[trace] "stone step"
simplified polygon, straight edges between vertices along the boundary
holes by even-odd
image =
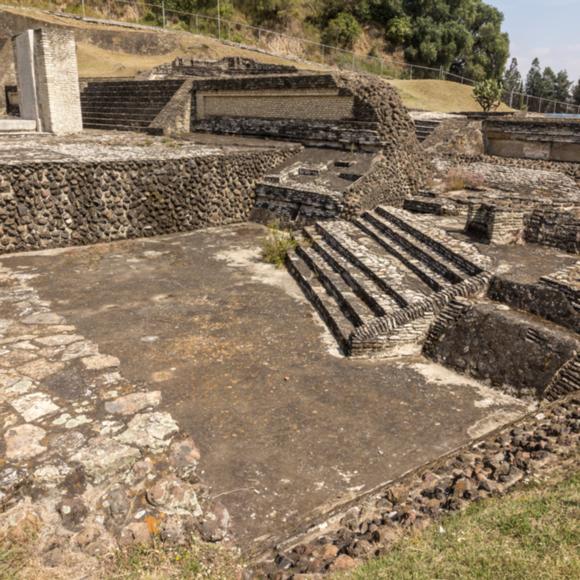
[[[449,260],[432,249],[430,245],[414,236],[395,223],[384,218],[378,207],[377,210],[363,214],[363,219],[370,223],[396,245],[396,250],[420,269],[423,263],[428,269],[422,268],[423,274],[419,274],[433,289],[438,290],[450,283],[460,283],[467,275],[461,271]],[[429,277],[435,284],[428,282]]]
[[[407,222],[410,215],[402,210],[378,206],[375,210],[383,219],[393,224],[427,246],[432,251],[443,258],[448,266],[452,264],[455,266],[462,277],[480,274],[485,269],[476,262],[483,260],[481,256],[469,255],[475,251],[469,245],[457,241],[445,235],[441,236],[439,232],[426,232],[419,228]]]
[[[145,121],[150,122],[156,117],[158,113],[141,113],[137,112],[133,113],[103,112],[88,112],[83,109],[82,113],[83,119],[111,119],[131,121]]]
[[[151,81],[150,83],[142,81],[137,82],[117,83],[108,82],[100,83],[89,83],[80,91],[84,94],[88,93],[93,94],[135,94],[153,92],[157,92],[164,93],[177,90],[184,82],[180,80],[178,81]]]
[[[142,94],[128,95],[110,94],[104,95],[83,93],[81,96],[81,104],[92,103],[113,103],[118,105],[140,103],[160,103],[169,101],[175,93],[173,91],[166,94]]]
[[[149,120],[136,120],[120,119],[113,117],[104,117],[84,118],[83,116],[83,124],[97,124],[109,126],[122,125],[126,126],[143,127],[148,127],[151,121]]]
[[[147,127],[126,126],[117,124],[113,125],[109,124],[91,123],[83,123],[83,128],[88,129],[94,129],[108,131],[122,131],[126,132],[137,131],[141,129],[146,129]]]
[[[412,281],[409,274],[402,269],[400,261],[395,257],[387,252],[371,238],[352,223],[344,221],[317,223],[316,229],[330,245],[358,268],[382,290],[395,301],[398,306],[403,308],[425,296],[429,291],[428,287],[414,276]]]
[[[427,268],[425,264],[414,255],[403,247],[397,245],[393,239],[386,235],[384,231],[371,219],[368,216],[364,219],[357,219],[353,220],[353,224],[357,226],[363,233],[383,248],[384,251],[390,254],[403,266],[432,291],[439,291],[450,284],[450,283],[435,272]]]
[[[319,314],[323,321],[337,341],[338,345],[344,354],[348,354],[349,348],[349,338],[354,328],[353,324],[344,314],[332,296],[327,293],[317,276],[299,256],[293,250],[287,255],[286,262],[287,269],[301,288],[307,298],[312,304]]]
[[[310,226],[303,230],[307,240],[311,245],[331,267],[336,272],[342,277],[344,281],[352,290],[367,306],[376,316],[383,316],[400,306],[391,298],[361,270],[354,264],[337,251],[318,233],[314,227]]]
[[[297,246],[296,253],[317,277],[328,294],[333,297],[341,310],[354,327],[360,326],[368,322],[374,318],[374,314],[369,308],[353,291],[339,274],[334,271],[330,265],[316,250],[311,247],[305,246]]]
[[[138,112],[156,114],[159,112],[160,108],[158,104],[147,106],[136,106],[132,103],[119,104],[121,105],[109,108],[108,104],[99,103],[95,102],[95,103],[90,102],[82,105],[83,112],[91,113],[96,112],[100,113],[103,112],[128,113]]]
[[[37,127],[37,123],[36,120],[23,119],[16,117],[9,117],[5,118],[0,118],[0,132],[4,133],[7,132],[25,132],[36,131]]]

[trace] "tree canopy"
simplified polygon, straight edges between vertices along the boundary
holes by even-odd
[[[458,75],[476,79],[501,78],[509,52],[509,39],[507,34],[501,31],[504,16],[500,11],[480,0],[320,0],[318,23],[324,27],[341,13],[350,13],[362,24],[378,27],[384,31],[385,40],[392,48],[403,47],[406,60],[411,63],[448,70]]]

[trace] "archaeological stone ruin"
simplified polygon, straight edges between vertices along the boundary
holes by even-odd
[[[36,532],[38,570],[78,577],[118,550],[140,545],[186,546],[192,539],[239,548],[248,562],[247,578],[297,578],[346,570],[389,549],[396,538],[480,499],[502,495],[527,476],[578,460],[580,369],[580,120],[514,115],[433,114],[406,110],[396,89],[381,77],[232,57],[212,60],[181,56],[125,79],[79,78],[73,31],[55,27],[21,31],[11,39],[16,83],[7,87],[11,114],[0,118],[0,529],[9,536],[29,524]]]

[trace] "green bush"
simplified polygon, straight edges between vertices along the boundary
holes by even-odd
[[[290,251],[296,248],[297,244],[296,240],[291,232],[280,229],[276,223],[269,227],[268,235],[263,242],[262,247],[262,257],[265,262],[272,264],[279,268],[283,266],[287,255]]]
[[[348,13],[341,12],[334,19],[330,20],[323,34],[323,42],[327,44],[347,49],[352,49],[354,45],[362,33],[362,29],[355,17]]]
[[[497,109],[501,103],[501,98],[503,89],[500,81],[493,79],[486,79],[476,84],[473,90],[475,100],[476,100],[485,113]]]

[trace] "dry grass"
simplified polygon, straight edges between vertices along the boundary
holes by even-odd
[[[160,543],[155,543],[151,546],[137,546],[125,551],[119,552],[116,558],[105,567],[103,577],[107,580],[156,580],[189,579],[231,580],[238,577],[242,568],[242,563],[240,559],[235,553],[220,546],[199,542],[194,542],[191,547],[171,549]]]
[[[388,82],[398,89],[405,105],[409,108],[440,112],[480,112],[481,108],[474,98],[472,87],[455,82],[439,80],[389,80]],[[509,107],[502,105],[497,111],[510,111]]]
[[[77,36],[77,52],[80,77],[129,77],[158,65],[169,62],[176,57],[190,57],[202,59],[218,59],[228,56],[242,56],[266,63],[294,65],[299,68],[315,68],[283,58],[224,44],[213,38],[178,31],[158,33],[152,31],[147,33],[162,39],[161,45],[167,47],[165,51],[152,54],[124,52],[118,49],[106,49],[91,42],[80,32]],[[143,31],[103,24],[90,23],[46,13],[28,8],[2,6],[1,10],[33,18],[41,22],[65,25],[73,29],[93,31],[114,31],[120,35],[144,34]]]
[[[448,171],[443,181],[444,189],[446,191],[456,191],[466,189],[476,190],[482,188],[484,184],[482,177],[467,170],[462,168],[453,168]]]
[[[284,264],[287,254],[297,246],[297,242],[292,233],[280,229],[277,224],[269,225],[269,231],[267,236],[264,240],[262,246],[262,257],[265,262],[275,265],[277,268],[281,268]]]

